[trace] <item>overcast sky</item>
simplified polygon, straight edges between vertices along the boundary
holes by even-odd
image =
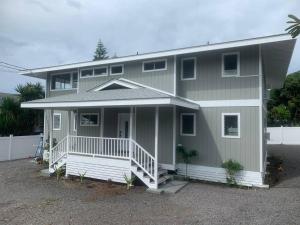
[[[116,54],[120,56],[131,54],[176,48],[218,42],[284,33],[288,14],[294,14],[300,17],[300,0],[212,0],[208,1],[192,0],[119,0],[98,1],[88,0],[83,1],[75,0],[1,0],[0,5],[0,61],[4,61],[9,63],[28,68],[40,67],[88,60],[92,59],[97,41],[100,37],[107,48],[110,55]],[[17,84],[38,80],[18,75],[0,67],[0,92],[13,92]],[[296,45],[289,72],[300,70],[300,43]]]

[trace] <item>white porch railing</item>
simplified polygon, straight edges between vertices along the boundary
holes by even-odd
[[[67,154],[68,144],[68,136],[66,136],[55,146],[50,150],[49,164],[50,168],[52,166]]]
[[[151,179],[155,180],[156,172],[155,172],[157,167],[155,164],[156,162],[154,157],[149,153],[141,146],[133,140],[132,141],[132,161],[140,167]]]
[[[69,136],[69,153],[96,156],[116,158],[123,158],[128,159],[129,157],[129,145],[130,139],[124,138],[114,138],[98,137],[76,136]]]

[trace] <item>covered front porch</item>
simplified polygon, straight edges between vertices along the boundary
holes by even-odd
[[[137,88],[133,89],[118,89],[95,91],[78,94],[65,95],[23,103],[21,107],[45,109],[45,137],[49,136],[50,148],[50,157],[49,170],[53,172],[57,168],[66,165],[66,175],[77,175],[86,173],[85,177],[121,182],[125,182],[124,176],[130,177],[133,173],[150,188],[156,188],[167,179],[167,170],[175,170],[177,125],[176,116],[177,107],[181,107],[195,110],[199,108],[197,104],[157,91],[144,88]],[[59,142],[55,146],[53,142],[54,138]]]

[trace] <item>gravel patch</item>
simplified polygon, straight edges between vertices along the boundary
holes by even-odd
[[[282,157],[284,161],[284,171],[281,181],[271,189],[246,189],[230,188],[224,185],[201,183],[190,183],[175,195],[169,194],[160,195],[148,193],[145,187],[139,186],[127,192],[125,185],[104,182],[86,181],[83,185],[77,180],[62,180],[58,183],[55,178],[42,177],[39,173],[43,166],[34,164],[29,160],[20,160],[0,163],[0,224],[36,224],[41,225],[56,224],[76,224],[80,225],[97,224],[207,224],[243,224],[247,225],[264,224],[280,225],[285,224],[300,224],[300,147],[292,147],[280,146],[271,148],[269,153]]]

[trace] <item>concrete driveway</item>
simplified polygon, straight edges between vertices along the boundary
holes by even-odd
[[[298,147],[270,147],[270,153],[283,157],[285,171],[281,183],[270,189],[244,189],[230,188],[224,185],[199,183],[191,183],[175,195],[158,195],[145,192],[145,187],[136,187],[128,192],[123,185],[110,184],[98,182],[89,182],[82,184],[78,181],[63,180],[58,182],[53,178],[44,178],[39,175],[40,166],[34,164],[28,160],[23,160],[0,163],[0,224],[36,224],[40,225],[47,224],[140,224],[224,224],[232,225],[237,224],[253,225],[258,224],[287,225],[300,224],[300,151]]]

